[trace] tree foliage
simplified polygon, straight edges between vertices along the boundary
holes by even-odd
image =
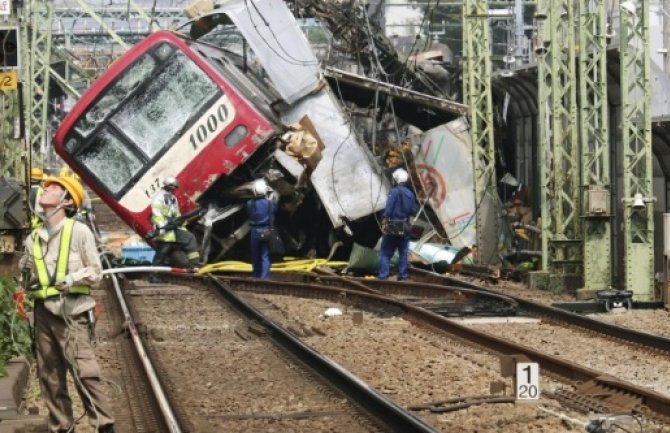
[[[30,334],[28,323],[18,316],[13,295],[16,290],[16,284],[10,280],[0,277],[0,377],[6,376],[6,362],[11,358],[18,355],[28,355],[30,352]]]

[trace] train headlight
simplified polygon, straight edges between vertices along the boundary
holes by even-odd
[[[66,141],[65,148],[68,152],[73,153],[76,148],[78,144],[78,140],[72,138]]]
[[[156,49],[155,53],[158,58],[162,61],[166,60],[169,56],[173,53],[174,49],[171,45],[167,43],[163,43]]]

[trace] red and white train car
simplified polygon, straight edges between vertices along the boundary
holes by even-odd
[[[151,35],[135,46],[111,66],[82,97],[63,121],[55,136],[55,150],[81,178],[127,223],[142,236],[152,229],[149,222],[150,200],[165,176],[175,176],[182,186],[176,191],[184,213],[198,207],[198,200],[220,176],[230,175],[265,143],[282,131],[280,124],[269,108],[269,101],[263,97],[264,92],[237,70],[219,50],[168,31],[161,31]]]

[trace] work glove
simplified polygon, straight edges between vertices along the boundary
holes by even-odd
[[[274,190],[270,188],[266,196],[267,199],[276,203],[279,201],[279,194]]]
[[[56,286],[58,290],[65,294],[68,294],[70,289],[73,285],[74,281],[72,276],[68,274],[63,279],[56,283]]]

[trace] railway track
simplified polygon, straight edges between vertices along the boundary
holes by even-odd
[[[518,297],[508,295],[474,283],[465,281],[452,277],[414,268],[411,270],[412,280],[421,283],[435,284],[439,286],[467,289],[506,296],[514,300],[518,305],[521,314],[537,317],[553,323],[559,323],[579,328],[589,332],[602,335],[617,341],[627,343],[639,349],[652,353],[662,352],[670,357],[670,338],[643,332],[597,320],[561,309]]]
[[[394,305],[403,311],[403,315],[413,322],[417,321],[468,341],[495,353],[510,356],[522,355],[532,360],[539,362],[543,371],[574,385],[574,389],[569,391],[562,390],[557,396],[567,403],[584,411],[606,412],[611,411],[644,414],[666,422],[670,419],[670,396],[656,392],[646,387],[633,384],[592,368],[581,366],[569,360],[529,347],[456,323],[436,314],[432,314],[419,306],[406,303],[401,299],[403,294],[412,293],[411,299],[423,297],[436,297],[442,292],[451,297],[454,288],[442,288],[438,285],[423,283],[406,283],[382,282],[375,280],[354,280],[337,277],[304,274],[298,275],[286,274],[278,278],[297,281],[273,281],[269,290],[273,293],[281,293],[292,296],[315,297],[320,296],[330,299],[344,298],[348,302],[363,296],[379,299],[391,295],[401,295]],[[238,290],[253,290],[252,286],[260,287],[264,284],[250,279],[226,277],[226,281],[235,281]],[[560,311],[554,314],[565,314],[566,320],[578,315]],[[597,322],[598,327],[608,328],[607,324]],[[325,286],[320,287],[305,281],[311,281]],[[519,305],[524,305],[526,301],[518,299]]]
[[[432,432],[436,431],[409,412],[367,386],[349,372],[305,345],[289,332],[273,324],[262,314],[215,280],[186,279],[182,277],[161,285],[137,281],[133,283],[124,280],[117,290],[122,296],[120,311],[124,312],[123,324],[115,323],[142,341],[143,348],[133,357],[143,365],[136,364],[121,369],[135,372],[149,368],[158,383],[146,385],[150,380],[128,379],[137,382],[137,389],[130,385],[127,390],[131,403],[136,390],[152,390],[150,409],[132,406],[131,413],[149,413],[148,419],[126,417],[124,431],[170,432],[245,431],[277,431],[417,432]],[[169,406],[169,411],[163,410],[163,405]]]
[[[258,343],[280,333],[267,327],[272,322],[283,324],[288,336],[298,337],[314,349],[352,372],[353,382],[364,383],[379,390],[375,398],[382,397],[406,412],[414,412],[430,430],[445,431],[444,423],[454,426],[472,422],[462,418],[467,412],[478,411],[489,414],[481,418],[509,417],[509,425],[538,415],[513,415],[510,393],[503,391],[513,388],[510,379],[499,376],[500,355],[523,355],[539,363],[545,376],[543,404],[559,405],[554,410],[602,413],[628,413],[651,422],[667,423],[670,404],[666,396],[538,351],[528,351],[523,347],[456,323],[425,308],[447,306],[445,316],[457,315],[456,306],[471,308],[472,314],[488,315],[514,307],[523,310],[524,303],[493,292],[492,302],[482,302],[491,294],[472,287],[453,287],[446,289],[438,284],[381,282],[374,280],[344,280],[333,275],[283,275],[284,281],[268,281],[224,276],[209,280],[190,276],[167,276],[162,288],[136,279],[135,288],[121,288],[139,322],[136,331],[147,346],[148,358],[157,360],[156,373],[166,388],[167,400],[174,404],[176,416],[187,431],[216,431],[225,427],[227,431],[247,431],[255,423],[262,426],[314,422],[322,418],[336,418],[339,432],[343,418],[337,414],[356,413],[355,419],[365,419],[346,431],[402,431],[369,419],[369,413],[381,413],[376,409],[363,409],[367,403],[356,400],[349,409],[325,409],[265,410],[253,404],[263,392],[250,396],[238,393],[226,400],[222,383],[230,378],[230,367],[255,359],[267,359],[250,352],[230,363],[211,364],[233,348],[237,354],[246,352],[221,336],[232,331],[236,344]],[[297,299],[319,302],[314,313],[328,305],[341,305],[350,323],[361,315],[365,324],[380,322],[383,332],[403,330],[392,341],[411,340],[394,348],[375,340],[373,332],[365,331],[355,343],[367,349],[354,348],[354,344],[333,342],[340,351],[333,353],[325,342],[335,337],[318,322],[304,320],[302,310],[292,310]],[[241,301],[250,299],[256,303],[255,314],[268,313],[268,317],[247,317],[238,325],[208,325],[214,307],[220,308],[222,294],[214,295],[212,286],[220,283],[235,290]],[[129,427],[125,431],[171,431],[157,421],[160,405],[154,402],[149,404],[153,414],[147,421],[139,415],[150,409],[135,407],[124,417]],[[414,363],[421,369],[401,386],[398,371],[388,373],[389,378],[380,378],[375,374],[387,369],[388,363],[407,352],[416,352],[420,357],[404,364],[407,369]],[[301,372],[287,381],[293,385],[309,375],[324,389],[322,374],[303,366],[288,369]],[[184,406],[180,401],[185,394],[206,395],[206,400],[219,399],[223,406],[217,408],[193,401]],[[342,352],[358,353],[358,360],[375,351],[375,361],[360,371],[362,361],[339,360]],[[269,349],[288,366],[297,356],[289,349]],[[196,371],[216,371],[222,368],[227,372],[218,379],[200,380]],[[442,372],[463,371],[465,362],[470,370],[484,369],[472,374],[425,375],[427,371]],[[275,380],[258,372],[247,372],[246,377],[260,377],[266,387]],[[140,384],[138,390],[150,388],[135,375],[126,373],[128,382]],[[192,347],[201,345],[199,337],[209,338],[208,352],[198,352]],[[129,387],[127,391],[137,401],[151,400]],[[348,391],[326,392],[338,402]],[[152,312],[148,305],[164,305],[166,313]],[[111,327],[130,329],[125,319]],[[198,391],[184,393],[195,383],[202,388]],[[475,377],[482,377],[486,384],[469,383]],[[199,296],[206,300],[202,305],[193,303]],[[194,318],[185,312],[203,311]],[[194,355],[190,362],[183,362],[187,354]],[[494,407],[506,407],[493,416]],[[250,407],[244,409],[244,398],[248,398]],[[359,324],[355,329],[360,331],[366,327]],[[138,371],[136,367],[121,370]],[[411,395],[403,395],[411,387]]]

